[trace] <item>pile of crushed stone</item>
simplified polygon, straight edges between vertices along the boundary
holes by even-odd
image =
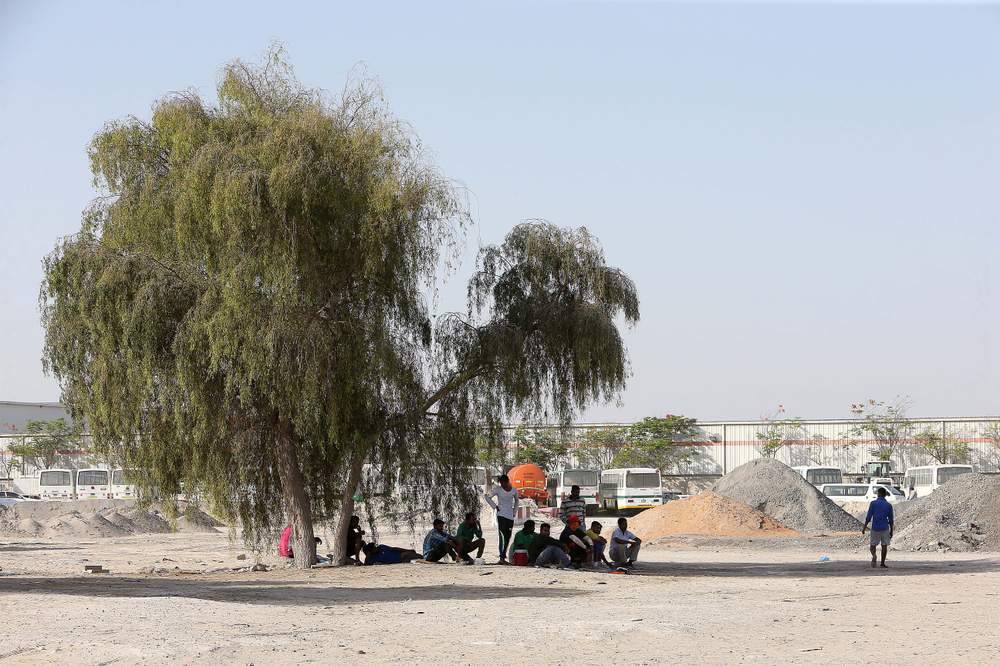
[[[80,501],[61,501],[21,502],[12,506],[0,507],[0,534],[42,537],[117,537],[137,534],[166,533],[177,531],[215,531],[221,524],[208,514],[190,505],[173,525],[160,505],[141,509],[133,502],[125,500],[84,500]]]
[[[783,463],[774,459],[762,458],[747,463],[733,470],[713,485],[712,490],[719,494],[743,503],[769,516],[788,528],[805,532],[830,533],[860,531],[861,523],[825,496],[799,474]]]
[[[894,505],[896,513],[896,527],[892,547],[903,550],[1000,551],[1000,477],[980,474],[964,474],[948,481],[926,497]]]
[[[795,530],[790,529],[771,517],[743,503],[710,491],[706,491],[687,499],[674,501],[642,512],[629,522],[629,529],[645,540],[682,534],[691,535],[736,536],[792,536],[797,534]]]

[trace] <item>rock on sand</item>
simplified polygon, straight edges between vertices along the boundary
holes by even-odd
[[[1000,477],[977,474],[964,474],[948,481],[928,496],[895,505],[896,517],[896,529],[893,547],[900,549],[913,550],[1000,551]]]
[[[787,528],[779,522],[759,511],[743,503],[710,491],[705,491],[691,498],[669,502],[664,505],[643,511],[630,521],[629,528],[646,541],[662,537],[683,534],[690,535],[737,536],[795,536],[795,531]]]
[[[715,492],[748,505],[775,519],[785,526],[799,531],[824,533],[860,531],[861,523],[834,503],[800,475],[782,462],[767,457],[747,463],[735,469],[714,484],[712,488]]]

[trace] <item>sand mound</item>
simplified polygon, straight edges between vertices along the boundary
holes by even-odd
[[[910,550],[945,550],[968,551],[975,550],[1000,551],[1000,477],[977,474],[966,474],[952,479],[937,489],[929,496],[895,505],[896,517],[896,529],[893,544],[896,548]]]
[[[775,519],[784,525],[795,530],[813,532],[837,532],[860,531],[861,523],[826,497],[794,470],[777,460],[764,458],[755,460],[736,468],[713,485],[712,490],[720,494],[748,505]]]
[[[0,507],[0,534],[52,537],[64,536],[105,538],[136,534],[165,533],[175,531],[161,506],[154,506],[144,509],[137,507],[134,502],[123,500],[86,500],[71,502],[22,502],[10,507]],[[221,523],[196,507],[188,506],[176,522],[176,531],[205,532],[215,530]]]
[[[778,521],[747,505],[711,491],[705,491],[688,499],[669,502],[662,506],[643,511],[630,521],[629,528],[644,540],[679,534],[725,536],[785,536],[796,535],[795,531],[787,528]]]

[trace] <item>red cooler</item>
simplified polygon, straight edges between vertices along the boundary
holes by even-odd
[[[512,561],[514,566],[527,566],[529,562],[529,556],[527,550],[514,550]]]

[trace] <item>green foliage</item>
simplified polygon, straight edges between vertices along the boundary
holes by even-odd
[[[768,458],[776,458],[781,449],[793,442],[805,439],[804,429],[800,418],[788,418],[783,416],[785,412],[783,405],[779,405],[776,411],[761,417],[762,424],[755,433],[758,443],[757,449],[762,456]]]
[[[545,428],[536,428],[530,429],[520,425],[515,431],[513,438],[517,442],[513,464],[532,463],[537,465],[547,472],[560,468],[566,463],[570,449],[567,433],[563,429]]]
[[[388,109],[371,83],[349,86],[336,100],[299,85],[278,50],[259,68],[235,61],[224,69],[214,106],[192,93],[173,94],[155,104],[151,123],[133,119],[110,123],[92,141],[89,152],[95,183],[104,193],[85,213],[80,233],[61,241],[46,261],[40,300],[46,333],[44,363],[61,381],[64,401],[91,429],[97,450],[125,468],[136,470],[138,484],[170,492],[199,489],[230,521],[238,521],[250,546],[270,542],[290,511],[297,526],[353,508],[350,502],[366,461],[376,470],[365,486],[390,514],[403,506],[454,515],[474,501],[460,477],[476,463],[478,436],[492,449],[500,442],[500,423],[513,417],[567,421],[588,402],[611,398],[623,388],[627,374],[626,356],[616,322],[635,323],[639,315],[635,286],[621,271],[607,266],[598,243],[585,229],[566,230],[538,221],[515,226],[501,245],[482,248],[468,290],[468,311],[435,315],[430,306],[436,276],[458,244],[468,215],[449,182],[424,158],[419,141]]]
[[[20,459],[24,468],[46,469],[54,467],[63,454],[80,452],[86,448],[79,427],[67,423],[64,418],[45,421],[39,420],[30,420],[26,422],[26,434],[20,438],[20,441],[10,446],[11,454]]]
[[[879,460],[888,461],[901,446],[912,440],[914,433],[914,423],[906,416],[911,402],[908,397],[898,397],[895,402],[889,403],[872,399],[851,405],[851,412],[863,421],[850,429],[849,434],[856,437],[862,437],[871,440],[873,444],[869,452]]]
[[[626,425],[606,428],[596,428],[587,430],[574,451],[580,467],[600,470],[614,467],[615,457],[629,446],[629,429]]]
[[[946,435],[937,429],[927,428],[915,436],[916,443],[920,450],[938,463],[945,464],[968,463],[970,455],[970,444],[963,439]]]
[[[664,418],[656,417],[647,417],[627,428],[627,446],[616,454],[612,461],[612,467],[643,467],[656,468],[662,473],[666,473],[676,466],[690,461],[694,454],[694,448],[690,445],[698,433],[695,419],[674,415],[670,415]]]

